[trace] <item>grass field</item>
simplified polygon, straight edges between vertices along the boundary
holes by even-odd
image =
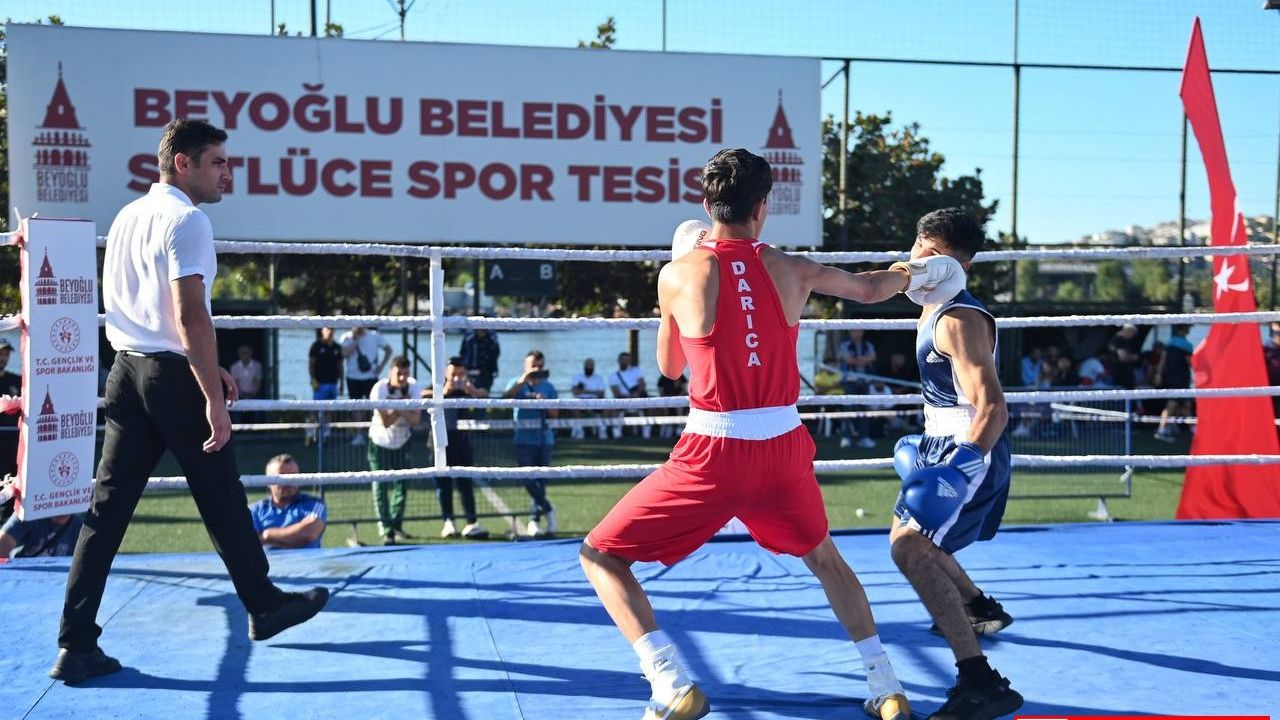
[[[1138,471],[1133,475],[1131,497],[1115,497],[1126,492],[1119,468],[1071,473],[1015,472],[1013,494],[1003,521],[1007,524],[1089,522],[1099,496],[1107,494],[1110,512],[1119,521],[1172,519],[1184,479],[1182,471]],[[196,552],[212,549],[191,499],[185,491],[148,493],[142,500],[124,542],[122,552]],[[891,470],[820,476],[832,529],[885,527],[900,483]],[[583,536],[631,486],[633,481],[572,481],[553,481],[547,494],[558,510],[561,536]],[[657,463],[665,459],[673,440],[626,438],[619,440],[557,441],[556,464]],[[326,547],[343,546],[352,535],[368,545],[378,543],[370,490],[364,486],[329,488],[324,492],[331,520],[323,542]],[[320,463],[315,447],[305,447],[299,434],[294,437],[281,436],[238,439],[237,451],[242,473],[258,473],[270,456],[288,451],[298,458],[304,471],[314,471]],[[432,480],[411,482],[407,515],[431,519],[408,520],[405,529],[424,543],[439,542],[439,511]],[[819,438],[819,459],[886,457],[892,452],[892,440],[880,440],[873,449],[839,449],[835,438]],[[362,449],[350,447],[346,437],[331,442],[325,454],[324,469],[362,469]],[[514,465],[509,439],[476,444],[477,464]],[[528,498],[520,485],[493,486],[495,496],[527,522]],[[1187,453],[1187,440],[1171,445],[1157,443],[1141,430],[1135,432],[1133,454]],[[493,534],[489,542],[506,542],[506,520],[493,517],[482,520]],[[1015,452],[1092,452],[1097,449],[1045,448],[1026,443],[1014,446]],[[158,471],[159,475],[179,474],[176,464],[166,457]],[[1069,493],[1078,497],[1046,499],[1019,496]],[[480,513],[493,513],[493,505],[479,495]],[[416,459],[420,465],[430,462],[425,448],[416,437],[421,453]],[[265,496],[265,490],[250,489],[250,500]]]

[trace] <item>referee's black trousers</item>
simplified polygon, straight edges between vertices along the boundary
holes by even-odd
[[[205,401],[187,361],[179,355],[171,358],[140,357],[118,352],[109,376],[106,392],[106,432],[93,500],[77,543],[69,574],[58,645],[76,651],[93,650],[101,633],[96,618],[111,565],[146,484],[167,448],[180,464],[212,542],[228,570],[240,600],[251,614],[272,611],[281,604],[281,593],[268,578],[268,563],[251,518],[231,442],[215,453],[205,453],[201,446],[211,433],[205,414]]]

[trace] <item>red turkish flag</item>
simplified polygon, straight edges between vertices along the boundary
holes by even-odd
[[[1210,189],[1212,246],[1247,244],[1247,231],[1230,172],[1200,26],[1196,18],[1179,94],[1203,157]],[[1280,517],[1280,470],[1273,466],[1235,465],[1187,468],[1177,519]],[[1197,401],[1198,426],[1192,445],[1192,455],[1243,454],[1280,454],[1271,400],[1267,397],[1243,397],[1235,398],[1202,398]],[[1196,388],[1264,386],[1269,384],[1257,325],[1247,324],[1214,324],[1204,342],[1196,350],[1192,359]],[[1253,312],[1256,306],[1248,257],[1242,254],[1214,258],[1214,308],[1216,312]]]

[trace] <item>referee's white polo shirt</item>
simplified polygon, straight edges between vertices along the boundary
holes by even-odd
[[[106,317],[106,336],[114,349],[148,353],[168,351],[185,355],[175,316],[170,282],[191,275],[203,275],[206,311],[210,311],[211,288],[217,268],[211,223],[205,213],[193,205],[186,193],[166,183],[154,183],[148,194],[124,207],[117,215],[110,229],[106,244],[102,288]]]

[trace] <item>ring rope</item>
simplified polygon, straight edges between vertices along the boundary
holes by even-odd
[[[300,473],[287,476],[291,484],[314,486],[343,485],[443,477],[489,480],[516,480],[534,477],[545,479],[619,479],[645,476],[661,466],[657,464],[633,464],[629,465],[584,465],[529,467],[499,467],[459,466],[442,469],[424,467],[400,470]],[[1138,455],[1132,456],[1106,455],[1056,456],[1019,454],[1012,456],[1014,467],[1058,468],[1069,467],[1179,468],[1194,466],[1280,464],[1280,455]],[[893,466],[892,458],[814,461],[815,472],[827,473],[889,468]],[[147,486],[148,490],[186,488],[185,477],[152,477]],[[263,487],[281,482],[279,475],[242,475],[239,480],[247,487]]]
[[[372,400],[239,400],[232,410],[257,411],[282,410],[315,411],[320,410],[347,411],[383,409],[420,410],[439,407],[456,409],[497,408],[626,410],[688,407],[688,396],[673,396],[652,398],[618,398],[590,399],[584,398],[538,399],[475,398]],[[1154,388],[1132,389],[1022,391],[1005,393],[1006,404],[1131,400],[1180,398],[1263,397],[1280,396],[1280,386],[1259,386],[1187,389],[1160,389]],[[922,394],[899,394],[895,395],[807,395],[798,397],[797,405],[886,405],[923,404]]]
[[[407,330],[431,330],[438,326],[446,330],[485,329],[498,331],[607,329],[620,330],[657,330],[659,318],[494,318],[474,316],[447,316],[437,319],[428,315],[410,316],[382,315],[306,316],[277,315],[259,316],[235,315],[215,315],[213,319],[215,327],[221,329],[298,329],[376,327],[384,331]],[[1001,329],[1044,327],[1088,327],[1106,325],[1257,324],[1280,321],[1280,310],[1230,313],[1120,314],[1007,317],[996,319],[996,326]],[[919,323],[915,318],[881,319],[800,319],[800,328],[827,331],[856,329],[873,330],[915,330]],[[100,316],[99,325],[105,324],[105,316]]]
[[[215,241],[215,251],[221,253],[283,255],[350,255],[458,259],[519,259],[584,261],[591,262],[644,261],[670,262],[670,250],[597,250],[554,248],[451,247],[428,245],[411,245],[370,242],[294,242],[235,240]],[[1246,245],[1095,248],[1075,248],[999,250],[977,253],[972,262],[996,262],[1014,260],[1042,260],[1169,259],[1204,256],[1264,256],[1280,254],[1280,244],[1247,244]],[[907,251],[862,251],[858,252],[788,251],[793,254],[826,264],[889,262],[908,258]],[[105,246],[106,236],[98,236],[98,246]]]

